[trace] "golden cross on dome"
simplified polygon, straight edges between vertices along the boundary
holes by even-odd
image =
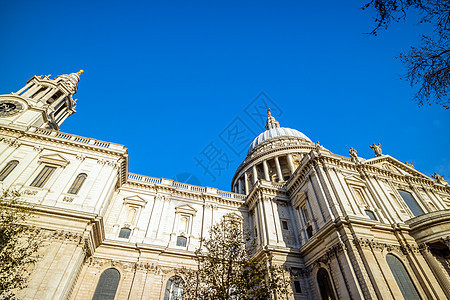
[[[83,72],[84,74],[84,69],[83,71],[82,69],[77,72],[77,74],[80,76]]]
[[[270,107],[269,109],[268,107],[267,113],[270,118],[271,116]]]

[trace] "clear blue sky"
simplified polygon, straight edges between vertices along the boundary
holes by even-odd
[[[156,177],[172,178],[181,173],[193,174],[189,181],[229,191],[232,175],[246,154],[246,139],[263,131],[264,123],[245,113],[267,102],[274,107],[274,115],[283,126],[297,129],[335,153],[348,156],[348,146],[357,149],[360,157],[369,158],[374,156],[369,144],[381,142],[383,151],[402,161],[413,162],[417,170],[429,175],[436,171],[450,180],[450,111],[437,106],[418,107],[411,100],[414,90],[399,77],[404,73],[403,65],[394,57],[416,42],[427,29],[416,26],[413,21],[395,24],[376,38],[364,34],[372,29],[373,11],[361,11],[362,1],[70,1],[1,1],[0,9],[0,93],[16,92],[33,75],[51,74],[56,75],[84,70],[75,99],[79,99],[76,113],[62,125],[61,131],[125,145],[129,150],[129,172]],[[229,134],[233,128],[246,128],[246,137],[235,141]],[[196,159],[208,164],[205,154],[213,155],[212,146],[217,150],[206,174]]]

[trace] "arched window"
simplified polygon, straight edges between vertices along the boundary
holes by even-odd
[[[124,238],[128,239],[129,238],[131,233],[131,229],[127,228],[121,228],[120,232],[119,233],[119,238]]]
[[[400,259],[395,256],[391,254],[387,254],[386,259],[390,269],[401,291],[404,298],[409,300],[410,299],[421,299],[421,298],[408,273],[404,265],[400,260]]]
[[[403,190],[398,190],[399,193],[411,211],[414,216],[418,216],[424,214],[424,212],[415,199],[411,193]]]
[[[111,268],[104,271],[101,275],[96,287],[94,295],[92,300],[114,300],[120,279],[120,274],[118,270],[114,268]]]
[[[178,276],[172,276],[167,282],[165,291],[164,300],[182,300],[183,285],[184,283],[182,278]]]
[[[336,299],[331,283],[328,273],[324,268],[320,268],[317,274],[317,280],[322,300],[334,300]]]
[[[78,194],[78,193],[87,177],[87,174],[83,173],[80,173],[76,178],[69,190],[68,193],[73,194]]]
[[[11,161],[4,167],[0,173],[0,181],[3,181],[13,170],[18,164],[19,162],[16,160],[12,160],[14,161]]]

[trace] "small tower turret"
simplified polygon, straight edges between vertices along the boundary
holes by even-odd
[[[26,85],[17,92],[6,95],[0,95],[0,124],[14,124],[19,125],[53,129],[58,130],[63,121],[69,116],[75,112],[76,98],[74,101],[73,96],[77,91],[79,79],[84,70],[80,70],[79,72],[75,73],[60,75],[52,80],[51,75],[39,76],[34,76],[28,81]]]

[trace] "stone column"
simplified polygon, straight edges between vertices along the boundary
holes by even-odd
[[[42,87],[40,86],[36,84],[36,85],[32,87],[23,94],[22,96],[26,98],[30,97],[37,91]]]
[[[53,96],[58,90],[56,89],[55,89],[48,91],[42,98],[42,100],[47,100]]]
[[[17,90],[16,94],[20,94],[19,95],[27,89],[31,87],[33,84],[34,83],[30,82],[28,83],[22,88],[18,91]]]
[[[267,197],[262,196],[260,201],[262,202],[262,207],[264,215],[264,219],[266,228],[267,242],[268,245],[277,245],[279,241],[279,239],[276,226],[276,221],[277,219],[279,223],[279,219],[278,216],[275,216],[274,213],[271,203],[273,201]]]
[[[288,208],[290,219],[291,219],[293,224],[294,224],[293,229],[295,237],[295,242],[298,247],[300,247],[299,234],[298,229],[296,225],[298,225],[295,223],[297,223],[295,218],[294,215],[296,212],[293,211],[296,210],[296,209],[291,206],[289,207]]]
[[[254,185],[257,181],[258,180],[257,175],[257,170],[255,164],[252,168],[253,176],[253,183]]]
[[[268,236],[266,226],[265,214],[262,201],[264,200],[260,199],[258,200],[257,201],[257,220],[260,239],[260,245],[263,246],[269,244],[268,240]]]
[[[448,299],[450,299],[450,279],[448,275],[443,272],[442,267],[428,247],[429,246],[423,245],[422,248],[421,252],[426,261],[430,267],[431,270],[435,276],[437,280],[441,286],[443,291]]]
[[[245,194],[248,194],[249,192],[248,180],[248,176],[246,172],[244,174],[244,182],[245,190]]]
[[[270,181],[269,173],[268,169],[268,165],[266,160],[264,160],[263,163],[264,174],[265,180]]]
[[[291,174],[291,175],[295,172],[295,168],[293,163],[292,156],[293,155],[289,154],[287,156],[287,160],[288,164]]]
[[[275,156],[274,159],[276,167],[278,177],[280,182],[283,181],[283,177],[279,161],[277,156]]]
[[[62,100],[62,99],[66,97],[67,96],[63,93],[60,97],[56,99],[53,103],[57,103],[56,104]],[[59,104],[58,107],[59,109]]]
[[[242,189],[242,178],[239,178],[238,181],[238,193],[241,193]]]
[[[300,242],[299,240],[300,246],[306,243],[307,239],[306,232],[305,233],[306,227],[306,226],[303,221],[302,217],[300,215],[300,207],[295,207],[294,214],[300,229],[299,234]]]

